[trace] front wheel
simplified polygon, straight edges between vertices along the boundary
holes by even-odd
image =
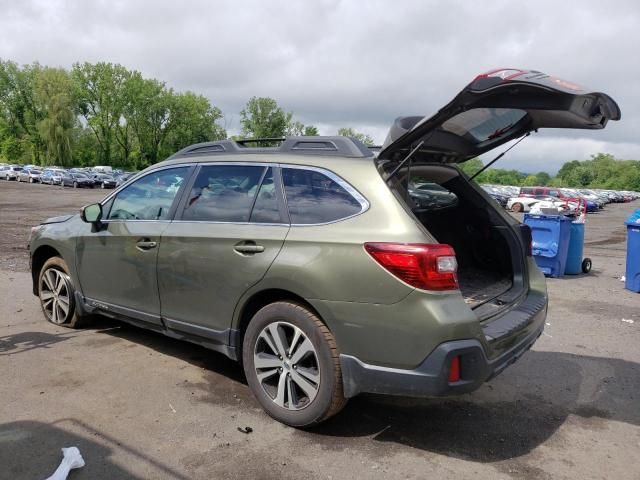
[[[581,266],[582,270],[582,272],[586,274],[590,272],[592,267],[592,262],[590,258],[584,258]]]
[[[52,257],[45,262],[40,272],[38,280],[38,290],[41,307],[46,319],[50,322],[60,326],[72,328],[78,328],[81,322],[81,318],[78,314],[76,309],[73,284],[70,277],[68,268],[64,260],[59,257]]]
[[[294,427],[306,427],[320,423],[339,412],[346,403],[343,393],[342,378],[336,342],[332,334],[320,319],[305,307],[297,303],[281,301],[266,306],[256,313],[246,330],[243,343],[243,362],[246,378],[253,393],[266,412],[278,421]]]
[[[73,184],[73,188],[78,188],[78,183],[74,181]]]

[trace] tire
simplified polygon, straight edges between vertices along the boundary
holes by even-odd
[[[307,427],[321,423],[337,413],[346,405],[347,401],[343,394],[342,377],[338,351],[333,335],[324,323],[304,306],[294,302],[280,301],[268,305],[259,310],[251,320],[244,335],[242,360],[247,381],[254,395],[265,411],[276,420],[293,427]],[[283,334],[284,355],[279,358],[275,354],[278,347],[274,335]],[[290,343],[294,343],[294,349],[288,357],[286,353]],[[263,360],[263,367],[256,368],[256,360]],[[257,373],[267,374],[260,380]],[[299,335],[297,342],[292,342],[295,335]]]
[[[29,179],[29,183],[34,183],[34,179],[30,177]]]
[[[581,266],[582,272],[586,274],[590,272],[592,267],[592,262],[590,258],[584,258],[582,263]]]
[[[73,184],[73,188],[78,188],[78,183],[74,181]]]
[[[512,212],[518,213],[523,211],[524,208],[522,203],[514,203],[511,208]]]
[[[79,328],[82,324],[83,317],[79,317],[75,304],[74,288],[66,262],[61,257],[51,257],[44,264],[38,276],[38,294],[42,310],[45,317],[48,321],[56,325],[71,328]],[[64,312],[64,302],[60,297],[67,298],[67,313]],[[56,289],[56,285],[58,285],[57,293],[52,292]],[[52,297],[48,296],[53,293]],[[61,286],[58,282],[62,282]]]
[[[104,183],[101,183],[101,188],[103,189],[107,188],[106,187]]]

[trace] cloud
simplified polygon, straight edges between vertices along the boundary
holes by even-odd
[[[395,116],[413,114],[433,114],[478,73],[496,67],[520,67],[540,70],[611,94],[622,107],[623,122],[611,122],[604,132],[558,132],[526,141],[501,161],[502,166],[535,166],[541,159],[541,150],[555,168],[566,159],[584,158],[601,148],[639,157],[640,99],[634,82],[640,72],[636,49],[640,42],[640,8],[635,0],[611,2],[585,1],[579,3],[544,0],[525,4],[505,0],[481,4],[463,1],[437,2],[406,0],[401,2],[317,0],[313,2],[261,1],[88,1],[0,0],[0,57],[26,63],[37,61],[48,65],[69,67],[76,61],[113,61],[165,81],[176,90],[192,90],[205,95],[225,113],[228,128],[238,129],[238,113],[251,96],[271,96],[304,123],[319,125],[321,133],[332,134],[341,126],[351,126],[372,135],[380,143]]]

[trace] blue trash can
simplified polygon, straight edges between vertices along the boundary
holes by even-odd
[[[625,288],[634,292],[640,292],[640,209],[638,209],[626,219],[625,223],[627,227],[627,250],[626,261],[625,284]]]
[[[570,228],[570,237],[567,256],[566,264],[564,272],[565,274],[576,275],[583,272],[582,267],[584,246],[585,224],[581,223],[572,222]]]
[[[537,265],[546,276],[557,277],[561,277],[564,273],[566,265],[570,236],[571,220],[563,215],[543,215],[525,214],[524,219],[524,223],[530,227],[532,235],[532,252]]]

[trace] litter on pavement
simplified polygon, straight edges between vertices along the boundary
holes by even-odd
[[[70,447],[66,448],[62,448],[63,457],[62,461],[54,473],[45,480],[63,480],[67,479],[69,472],[73,469],[80,468],[85,466],[85,462],[80,453],[79,449],[76,447]]]

